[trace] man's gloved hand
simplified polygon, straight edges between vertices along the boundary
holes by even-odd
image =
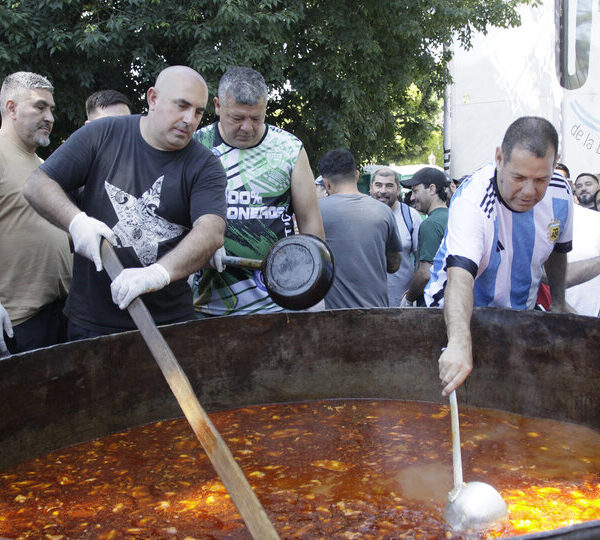
[[[162,289],[170,283],[170,276],[166,269],[157,262],[147,267],[141,268],[132,268],[124,269],[115,279],[111,285],[111,291],[113,302],[118,305],[120,309],[125,310],[134,299],[142,294]]]
[[[223,256],[226,256],[226,252],[223,246],[217,249],[213,255],[209,260],[207,264],[211,268],[215,269],[219,272],[223,272],[226,267],[222,260]]]
[[[74,217],[69,225],[69,232],[73,240],[75,252],[89,259],[95,264],[97,271],[102,271],[102,263],[100,249],[101,237],[105,238],[115,246],[117,242],[116,237],[112,230],[104,223],[94,218],[87,216],[84,211]]]
[[[0,357],[8,355],[9,353],[4,340],[4,331],[11,339],[14,335],[12,325],[8,313],[0,302]]]

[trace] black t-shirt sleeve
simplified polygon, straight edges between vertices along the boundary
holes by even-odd
[[[84,185],[95,155],[94,146],[92,142],[98,135],[97,131],[100,126],[90,123],[74,132],[56,151],[52,153],[40,167],[46,174],[60,185],[67,192]]]
[[[200,217],[207,214],[214,214],[226,219],[226,190],[227,180],[225,171],[219,159],[207,149],[198,144],[199,151],[198,168],[195,174],[195,180],[192,187],[190,197],[190,216],[192,224]]]

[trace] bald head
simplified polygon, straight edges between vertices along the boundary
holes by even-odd
[[[191,68],[184,66],[172,66],[163,70],[158,76],[154,86],[149,89],[147,94],[148,106],[148,116],[142,118],[140,126],[144,139],[152,146],[160,150],[173,151],[182,149],[189,143],[202,118],[208,99],[208,87],[200,74]]]
[[[200,84],[207,88],[206,83],[203,78],[198,72],[191,68],[186,66],[176,65],[178,66],[170,66],[162,70],[157,77],[155,83],[154,88],[160,90],[160,89],[172,84],[178,84],[182,79],[187,78],[191,80],[195,80]]]

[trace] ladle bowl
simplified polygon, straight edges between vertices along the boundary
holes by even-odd
[[[476,531],[492,527],[496,524],[502,522],[507,516],[507,505],[497,490],[489,484],[477,481],[473,481],[462,485],[451,501],[449,496],[445,512],[445,519],[452,529],[456,531],[472,530]]]
[[[464,484],[463,480],[458,410],[456,392],[452,391],[449,396],[451,416],[453,458],[454,488],[449,493],[445,511],[445,520],[454,531],[478,531],[493,527],[506,518],[508,514],[507,505],[495,488],[484,482],[475,481]]]

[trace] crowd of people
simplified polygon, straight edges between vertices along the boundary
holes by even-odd
[[[209,98],[207,84],[199,73],[185,65],[165,68],[147,93],[148,113],[132,114],[130,99],[113,89],[93,93],[85,103],[87,121],[44,162],[35,154],[38,147],[48,146],[54,120],[54,87],[43,75],[20,71],[5,78],[0,93],[0,299],[1,355],[135,328],[125,309],[133,299],[141,295],[158,325],[199,318],[284,311],[270,298],[259,270],[227,266],[224,255],[263,260],[277,240],[295,233],[311,234],[326,240],[335,258],[335,278],[324,300],[325,309],[417,306],[444,307],[449,342],[438,363],[445,395],[460,385],[472,370],[470,319],[474,305],[530,310],[541,304],[540,295],[546,286],[546,309],[598,316],[600,305],[598,290],[600,270],[599,183],[596,175],[582,172],[571,185],[567,167],[558,163],[558,135],[550,122],[538,117],[520,117],[508,128],[491,164],[462,179],[450,181],[440,169],[426,166],[404,182],[392,167],[379,167],[371,176],[368,195],[358,190],[359,169],[349,149],[333,149],[318,159],[319,178],[315,181],[305,146],[296,136],[265,122],[269,91],[261,74],[248,67],[230,67],[221,78],[214,101],[217,122],[199,127]],[[104,240],[114,245],[125,268],[112,283],[102,266],[101,244]]]

